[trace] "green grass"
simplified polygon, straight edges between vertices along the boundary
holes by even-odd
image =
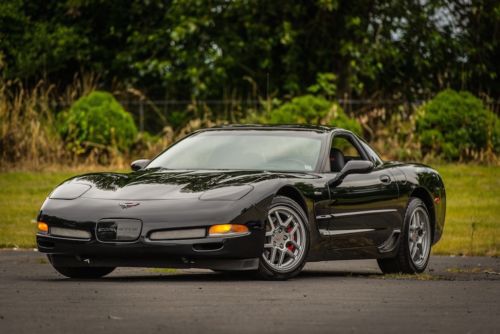
[[[35,239],[36,225],[34,221],[43,202],[54,187],[66,179],[76,174],[76,172],[8,172],[4,173],[0,173],[0,216],[2,220],[0,223],[0,247],[7,248],[19,247],[23,248],[35,246]]]
[[[444,277],[437,275],[427,273],[415,274],[395,274],[373,275],[369,276],[372,278],[383,279],[405,280],[431,281],[437,280],[441,280],[445,279]]]
[[[434,254],[478,255],[500,256],[500,168],[491,166],[455,165],[448,164],[436,167],[443,177],[447,190],[447,212],[446,223],[443,238],[434,248]],[[49,192],[58,184],[67,178],[80,172],[64,171],[66,172],[14,172],[0,173],[0,216],[2,220],[0,224],[0,247],[35,247],[35,225],[32,221],[36,218],[38,211]]]
[[[180,272],[176,269],[168,268],[149,268],[148,271],[152,273],[162,274],[167,275],[171,275],[179,273]]]
[[[479,255],[500,256],[500,167],[492,166],[452,165],[443,165],[436,168],[443,177],[447,193],[447,210],[445,227],[443,237],[434,249],[434,254]]]

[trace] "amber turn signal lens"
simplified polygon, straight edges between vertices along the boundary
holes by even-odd
[[[232,224],[222,224],[218,225],[214,225],[210,227],[209,232],[209,236],[222,236],[227,235],[244,234],[249,232],[248,228],[244,225]]]
[[[38,230],[41,232],[49,233],[48,232],[49,229],[47,224],[43,222],[38,222]]]

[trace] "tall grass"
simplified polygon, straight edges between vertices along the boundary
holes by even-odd
[[[222,123],[203,118],[194,118],[175,130],[169,126],[165,126],[161,134],[152,136],[145,132],[139,134],[131,148],[130,152],[124,153],[118,151],[116,147],[87,142],[82,143],[86,149],[84,155],[67,148],[58,131],[57,113],[70,107],[77,99],[97,89],[98,77],[91,74],[75,75],[72,84],[61,90],[43,81],[39,82],[35,87],[28,89],[19,81],[0,81],[0,171],[19,170],[57,170],[61,168],[74,170],[83,169],[95,169],[104,164],[109,168],[122,169],[128,166],[131,159],[153,157],[173,142],[202,127],[209,127]]]
[[[71,165],[76,163],[75,157],[65,149],[64,143],[57,131],[56,112],[61,106],[69,106],[79,97],[95,89],[96,85],[96,77],[92,75],[75,76],[73,84],[69,86],[62,92],[56,92],[56,87],[41,81],[33,88],[27,90],[20,81],[0,81],[0,170],[17,169],[24,169],[37,170],[53,165]]]
[[[64,156],[64,149],[55,129],[55,120],[50,105],[53,86],[48,86],[41,82],[30,91],[25,90],[20,83],[12,82],[0,82],[0,168],[4,168],[21,163],[28,163],[34,169],[42,162],[51,164]]]
[[[146,95],[136,89],[118,89],[114,92],[123,97],[143,101],[154,113],[163,130],[154,136],[144,132],[140,133],[127,154],[121,153],[114,147],[104,147],[96,143],[83,143],[86,147],[85,154],[78,154],[67,148],[57,129],[57,113],[69,107],[79,98],[97,89],[99,76],[91,74],[75,75],[74,82],[62,90],[43,81],[39,82],[34,88],[26,89],[20,81],[0,81],[0,170],[40,170],[57,169],[62,166],[74,169],[79,167],[92,168],[104,164],[110,167],[121,169],[126,167],[130,161],[139,158],[149,158],[154,156],[173,142],[200,128],[232,122],[253,122],[252,118],[247,116],[257,112],[250,105],[238,112],[217,112],[201,102],[193,101],[184,107],[187,116],[178,126],[170,126],[158,106],[148,99]],[[435,163],[440,161],[431,155],[422,156],[419,142],[415,130],[416,110],[403,106],[389,108],[373,106],[354,116],[362,126],[364,134],[377,151],[387,160],[421,161]],[[498,166],[499,160],[494,154],[476,156],[475,160]],[[271,112],[270,101],[261,100],[267,106],[262,112]]]

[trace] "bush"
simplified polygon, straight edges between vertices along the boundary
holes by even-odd
[[[456,160],[461,159],[468,160],[473,158],[479,153],[490,151],[498,152],[500,148],[500,123],[497,116],[486,108],[481,101],[468,92],[457,92],[449,89],[439,93],[421,108],[417,123],[417,130],[423,155],[431,153],[447,160]]]
[[[107,150],[110,148],[117,149],[122,152],[127,151],[134,142],[137,134],[137,129],[131,116],[116,100],[110,93],[98,91],[94,91],[88,95],[83,97],[76,101],[68,111],[61,114],[59,120],[59,131],[70,149],[79,154],[87,152],[89,148],[99,148]]]
[[[273,124],[297,124],[328,125],[347,129],[357,133],[361,133],[361,127],[357,121],[348,117],[337,103],[333,103],[322,97],[316,97],[312,95],[305,95],[294,98],[289,102],[282,105],[263,117],[262,121]]]

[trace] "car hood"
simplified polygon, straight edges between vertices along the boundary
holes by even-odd
[[[260,182],[284,177],[289,178],[299,178],[307,177],[307,174],[293,175],[295,174],[257,171],[175,171],[155,168],[126,174],[118,173],[102,173],[88,174],[76,177],[68,181],[71,183],[86,184],[92,187],[81,196],[87,198],[127,200],[188,199],[197,199],[205,193],[210,192],[221,192],[225,187],[230,192],[237,192],[244,187],[248,188],[247,194],[252,187]]]

